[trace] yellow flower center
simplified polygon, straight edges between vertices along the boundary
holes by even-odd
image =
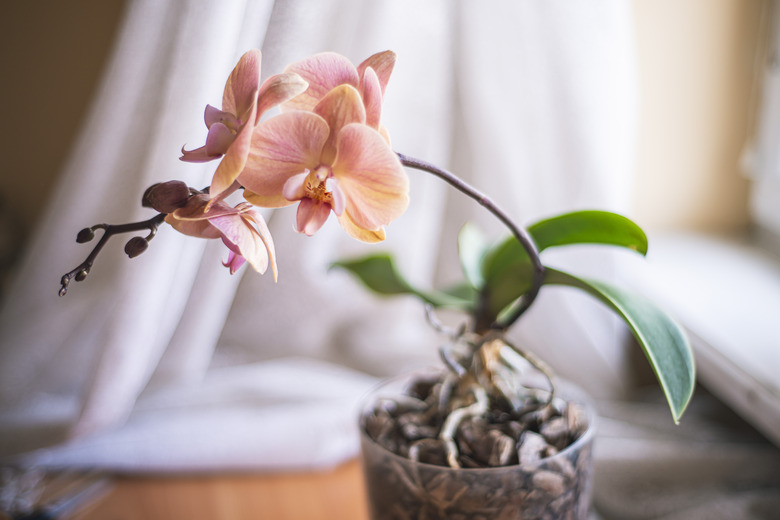
[[[333,198],[331,193],[327,186],[327,181],[330,176],[330,169],[321,165],[320,167],[310,172],[304,183],[304,187],[306,195],[308,198],[333,205]]]

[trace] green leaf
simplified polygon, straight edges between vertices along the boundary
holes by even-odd
[[[661,309],[645,297],[602,282],[582,279],[554,269],[547,269],[545,283],[564,285],[584,290],[608,306],[624,319],[637,339],[657,377],[668,402],[675,423],[679,422],[692,396],[695,383],[695,369],[693,355],[685,333],[679,325]]]
[[[610,212],[590,210],[564,214],[536,222],[528,227],[528,232],[536,244],[540,252],[550,247],[580,244],[597,244],[624,247],[644,255],[647,251],[647,238],[641,228],[628,218]],[[484,289],[486,293],[487,309],[496,317],[530,288],[532,273],[528,255],[514,236],[510,236],[486,253],[482,263],[483,269]]]
[[[533,269],[527,257],[525,262],[519,264],[510,269],[506,269],[499,278],[492,279],[487,282],[483,288],[484,297],[483,300],[483,307],[487,312],[486,318],[490,321],[496,321],[501,313],[515,302],[524,294],[530,290],[533,273]]]
[[[580,244],[590,244],[609,245],[623,247],[645,255],[648,247],[647,237],[640,227],[628,218],[611,212],[588,210],[564,214],[539,221],[529,226],[527,230],[540,252],[550,247]],[[510,236],[490,251],[485,259],[483,277],[487,280],[502,276],[503,272],[527,261],[528,255],[514,236]]]
[[[528,227],[528,231],[541,251],[550,247],[577,244],[598,244],[618,246],[633,250],[643,255],[647,253],[647,237],[641,228],[631,220],[621,215],[604,211],[589,210],[574,212],[560,215],[537,222]]]
[[[357,259],[340,261],[331,264],[331,268],[339,268],[344,269],[359,279],[369,289],[380,295],[400,295],[404,294],[413,295],[436,307],[443,307],[470,310],[473,306],[472,300],[465,299],[453,294],[437,291],[428,291],[416,289],[405,280],[403,276],[399,273],[391,256],[386,254],[372,255]]]
[[[484,282],[482,267],[483,260],[488,250],[488,245],[484,236],[478,228],[473,224],[467,223],[462,228],[458,236],[458,249],[461,266],[466,278],[473,288],[479,289],[483,286]]]
[[[464,308],[464,310],[471,310],[476,307],[479,295],[478,290],[473,287],[469,282],[461,282],[445,289],[442,292],[446,294],[462,300],[470,302],[468,309]]]

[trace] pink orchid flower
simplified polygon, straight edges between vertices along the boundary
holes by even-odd
[[[258,125],[255,130],[248,159],[239,181],[245,188],[244,197],[255,205],[266,207],[283,207],[299,201],[295,230],[310,236],[321,228],[331,212],[335,213],[341,226],[353,237],[366,242],[377,242],[385,239],[384,226],[402,214],[408,205],[408,179],[399,159],[379,132],[366,124],[366,110],[358,89],[348,84],[342,84],[330,90],[310,111],[300,110],[285,112]]]
[[[357,89],[363,102],[366,114],[366,124],[379,131],[389,143],[389,137],[385,128],[380,124],[382,105],[385,90],[396,61],[396,54],[391,51],[384,51],[371,56],[356,67],[344,56],[331,52],[320,53],[290,65],[285,69],[285,73],[294,73],[303,78],[309,85],[305,92],[282,104],[283,110],[311,110],[334,88],[343,84],[351,85]]]
[[[214,175],[210,188],[213,204],[235,190],[234,182],[245,165],[249,150],[252,132],[262,116],[267,110],[296,96],[305,91],[307,84],[301,77],[293,73],[285,73],[269,77],[261,86],[260,79],[261,52],[255,49],[247,52],[242,56],[227,80],[223,94],[222,111],[208,104],[205,110],[204,118],[208,131],[205,146],[189,151],[182,148],[181,160],[189,162],[203,162],[213,160],[224,156]]]
[[[215,201],[206,194],[198,194],[189,198],[186,204],[167,215],[165,220],[176,230],[187,235],[208,239],[221,238],[229,250],[228,259],[223,263],[233,275],[246,261],[261,274],[265,273],[270,263],[275,281],[277,277],[277,270],[273,240],[263,217],[248,203],[240,203],[234,208],[222,201]]]

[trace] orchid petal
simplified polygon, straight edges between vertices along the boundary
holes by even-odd
[[[239,254],[237,254],[231,250],[229,250],[229,254],[227,260],[223,262],[223,266],[228,267],[231,275],[235,274],[246,261],[244,257]]]
[[[219,238],[221,233],[209,223],[203,212],[208,200],[208,196],[204,194],[199,194],[189,198],[186,205],[167,215],[165,221],[178,231],[186,235],[203,238]],[[224,207],[218,208],[224,210]]]
[[[257,231],[238,214],[212,218],[208,221],[221,232],[223,241],[231,250],[235,252],[237,247],[239,253],[250,263],[254,269],[262,274],[266,271],[269,264],[269,257],[268,252]]]
[[[225,198],[221,194],[232,186],[244,168],[250,151],[253,131],[255,127],[250,124],[245,124],[239,131],[234,140],[227,150],[212,179],[210,190],[210,195],[214,198]],[[254,121],[257,105],[253,104],[248,115],[249,121]]]
[[[206,152],[209,156],[221,156],[226,152],[237,136],[231,132],[229,128],[220,122],[216,122],[210,127],[208,132],[205,146]]]
[[[344,212],[338,219],[340,225],[349,235],[358,240],[368,243],[377,243],[385,240],[386,236],[385,230],[382,228],[375,230],[368,230],[357,226],[354,221],[348,213]]]
[[[258,105],[255,124],[259,122],[260,118],[268,109],[285,102],[304,92],[307,88],[308,84],[302,77],[297,74],[291,73],[283,73],[268,78],[261,86],[257,96],[258,101]]]
[[[189,151],[182,147],[180,160],[186,162],[190,162],[197,163],[206,162],[217,159],[222,155],[209,155],[206,150],[206,145]]]
[[[284,72],[296,73],[302,77],[309,85],[306,91],[287,102],[282,106],[286,109],[312,110],[317,103],[329,92],[335,87],[342,84],[348,84],[358,88],[359,82],[358,72],[352,63],[345,57],[333,52],[326,52],[312,56],[287,67]]]
[[[330,165],[335,158],[337,137],[342,127],[352,123],[365,123],[366,115],[362,100],[358,91],[350,85],[339,85],[330,91],[314,108],[314,113],[321,116],[329,125],[330,131],[328,138],[323,147],[320,160],[324,164]]]
[[[206,209],[209,210],[212,206],[218,202],[224,201],[228,197],[235,192],[242,188],[242,185],[236,180],[227,188],[211,197]],[[210,191],[214,189],[211,186]]]
[[[296,217],[296,231],[307,235],[311,236],[323,226],[330,213],[330,205],[326,203],[308,198],[303,198],[299,204]]]
[[[387,51],[377,53],[371,56],[358,65],[357,70],[362,82],[365,80],[365,71],[369,68],[373,69],[377,75],[381,89],[382,94],[384,94],[396,61],[396,54],[392,51]]]
[[[305,183],[306,179],[309,175],[309,171],[295,175],[289,178],[285,183],[281,194],[289,201],[298,201],[305,197]]]
[[[243,55],[229,76],[224,89],[222,105],[222,110],[233,114],[245,123],[249,119],[244,116],[257,102],[257,92],[260,86],[260,74],[261,54],[259,50],[253,49]]]
[[[290,201],[286,199],[280,194],[259,194],[255,193],[250,190],[245,188],[243,191],[243,198],[250,203],[258,207],[271,208],[279,208],[293,204],[296,201]]]
[[[207,105],[204,114],[204,118],[207,128],[211,128],[212,125],[216,123],[221,123],[232,129],[236,129],[240,126],[238,120],[234,114],[220,110],[210,105]]]
[[[199,238],[212,239],[220,238],[221,235],[219,231],[208,222],[208,220],[183,220],[179,219],[173,214],[168,214],[165,218],[165,222],[172,226],[177,231],[185,235]]]
[[[337,216],[341,216],[344,211],[346,202],[344,195],[339,186],[338,180],[334,178],[329,178],[326,183],[326,189],[331,193],[332,201],[332,209]]]
[[[227,215],[239,214],[238,210],[221,201],[214,203],[207,194],[198,194],[189,198],[185,206],[177,209],[173,213],[176,219],[190,221],[200,221]]]
[[[240,256],[241,255],[241,251],[237,243],[232,242],[230,239],[223,234],[221,234],[221,239],[224,245],[228,248],[230,252]],[[230,256],[229,259],[230,262]]]
[[[392,145],[389,133],[387,129],[384,125],[380,124],[378,130],[380,134],[386,142],[391,149],[392,149]]]
[[[362,83],[362,97],[366,113],[366,124],[371,127],[378,130],[381,117],[382,103],[382,95],[378,77],[373,69],[369,67],[365,72]]]
[[[338,155],[333,166],[333,173],[346,199],[345,208],[357,226],[374,232],[402,214],[408,206],[408,178],[398,157],[388,146],[380,134],[364,125],[352,124],[344,127],[338,137]]]
[[[250,211],[242,211],[241,215],[243,219],[249,223],[254,225],[253,227],[264,245],[267,252],[275,282],[278,277],[276,258],[275,255],[275,246],[269,229],[266,222],[260,213],[253,209],[248,210]]]
[[[221,121],[221,116],[224,112],[209,104],[208,103],[204,111],[204,121],[208,129],[215,123]]]
[[[277,275],[274,244],[270,232],[262,216],[248,204],[243,203],[234,208],[222,201],[211,199],[205,194],[198,194],[190,197],[186,206],[178,209],[166,217],[166,221],[178,231],[188,235],[204,238],[222,238],[223,243],[236,255],[228,258],[226,265],[231,267],[231,273],[235,272],[246,259],[259,273],[265,273],[270,262],[276,281]]]
[[[250,191],[243,196],[255,205],[266,207],[281,207],[291,204],[282,194],[284,185],[291,176],[313,169],[319,165],[322,148],[328,137],[329,130],[328,125],[321,117],[309,112],[296,111],[281,114],[261,123],[255,128],[246,165],[239,178],[240,182]]]

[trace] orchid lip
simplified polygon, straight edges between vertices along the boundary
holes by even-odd
[[[303,199],[306,195],[306,180],[309,175],[309,170],[306,170],[302,173],[294,175],[287,180],[283,187],[282,194],[284,198],[290,201],[295,201]]]

